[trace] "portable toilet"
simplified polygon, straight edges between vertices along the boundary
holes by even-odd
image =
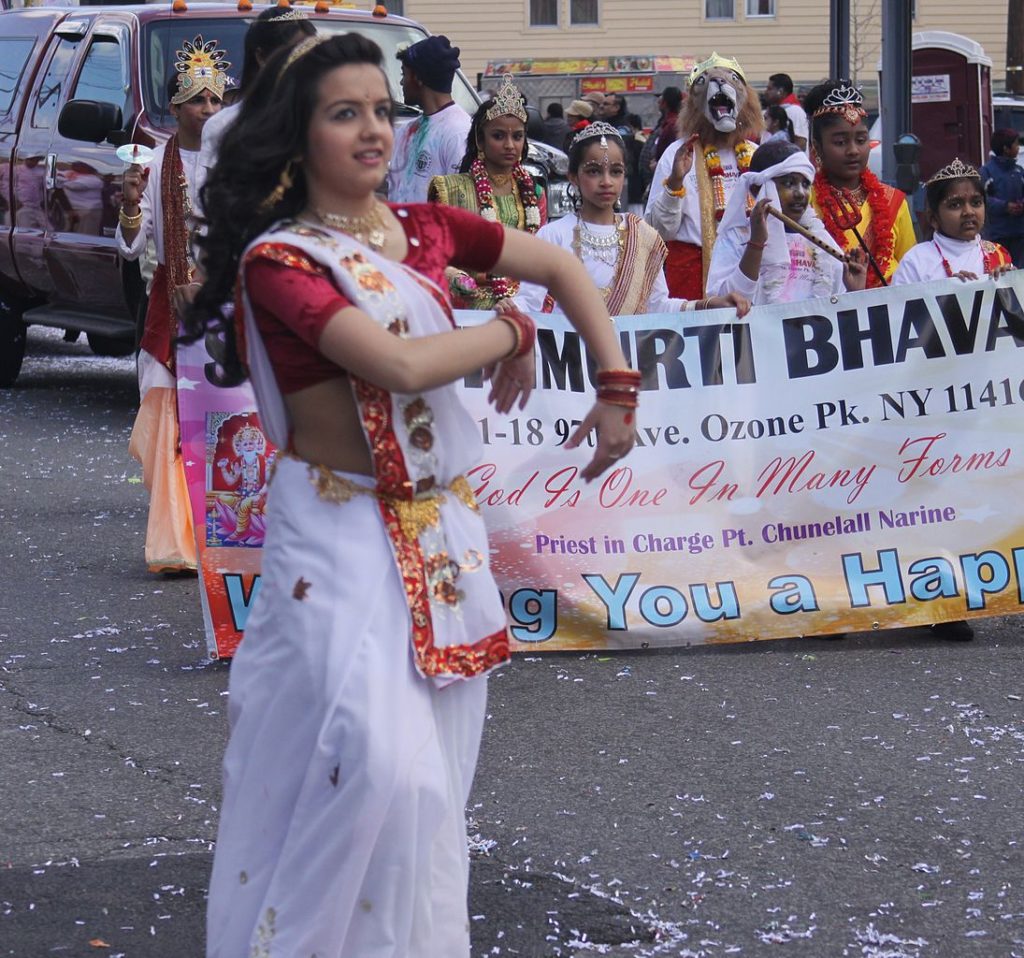
[[[942,31],[921,31],[912,36],[911,131],[921,139],[922,147],[919,163],[921,179],[926,180],[957,156],[977,167],[987,160],[992,125],[991,60],[978,42],[960,35]]]

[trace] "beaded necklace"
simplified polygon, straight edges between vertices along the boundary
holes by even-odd
[[[576,257],[582,262],[587,255],[612,267],[616,266],[625,243],[625,222],[618,217],[615,218],[615,229],[608,235],[600,235],[591,231],[585,221],[577,214],[577,221],[573,231],[572,249]]]
[[[536,233],[540,226],[540,214],[534,181],[521,164],[517,164],[511,173],[518,193],[518,199],[523,208],[524,228],[528,233]],[[492,222],[499,222],[495,204],[492,183],[483,160],[479,157],[471,164],[470,173],[473,179],[480,215],[485,219]],[[518,282],[504,277],[488,275],[487,280],[496,301],[515,295],[519,287]]]

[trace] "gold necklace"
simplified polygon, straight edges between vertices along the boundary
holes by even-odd
[[[494,186],[500,189],[506,188],[512,182],[512,174],[496,174],[488,172],[488,177]]]
[[[329,212],[314,207],[315,214],[324,224],[348,234],[367,245],[375,251],[380,251],[386,242],[386,221],[384,215],[385,206],[377,200],[369,213],[359,216],[353,216]]]

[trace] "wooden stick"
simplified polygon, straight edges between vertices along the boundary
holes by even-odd
[[[834,258],[843,262],[847,262],[846,255],[825,243],[811,232],[794,220],[769,205],[766,209],[767,213],[773,216],[798,233],[814,245]]]

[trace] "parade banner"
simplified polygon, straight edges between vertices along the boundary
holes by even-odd
[[[203,340],[177,347],[178,401],[182,453],[196,533],[203,616],[210,658],[231,657],[242,637],[248,612],[258,591],[267,483],[275,451],[263,432],[255,407],[254,395],[248,382],[229,388],[218,387],[220,366],[212,359]]]
[[[468,379],[462,395],[480,426],[485,455],[468,475],[489,526],[493,566],[508,609],[514,648],[536,650],[639,648],[861,631],[1017,612],[1024,602],[1024,503],[1009,491],[1024,481],[1022,454],[1024,275],[966,284],[953,280],[754,310],[742,320],[727,310],[615,319],[626,355],[644,374],[635,449],[623,463],[587,485],[578,478],[593,449],[565,450],[565,443],[593,402],[592,367],[580,338],[559,315],[539,318],[536,390],[524,410],[502,417],[486,404],[487,385]],[[214,491],[230,438],[223,427],[241,408],[197,386],[180,394],[210,404],[191,421],[204,422],[205,516],[220,516]],[[258,587],[250,560],[259,550],[240,549],[214,544],[219,571],[239,567],[236,591],[220,586],[236,623]],[[459,323],[480,322],[487,314],[459,313]]]

